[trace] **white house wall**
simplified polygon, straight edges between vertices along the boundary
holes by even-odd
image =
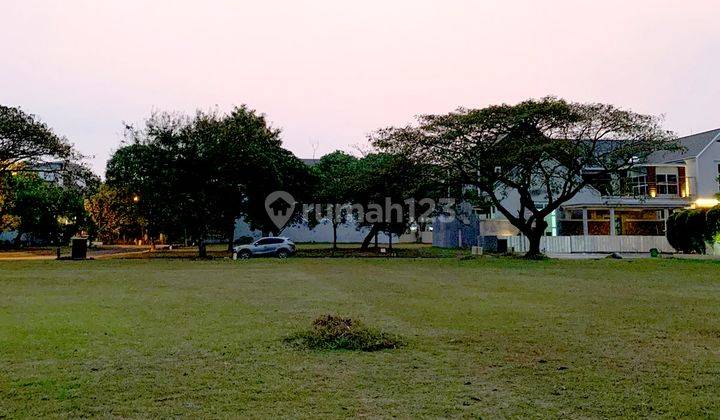
[[[720,142],[714,141],[697,157],[697,163],[696,168],[693,168],[696,175],[697,195],[700,198],[713,198],[720,190],[717,179],[718,175],[718,163],[720,163]]]
[[[599,192],[591,187],[585,187],[572,198],[563,205],[582,204],[602,204],[603,200]],[[517,215],[519,213],[520,203],[520,197],[518,191],[513,189],[508,192],[508,196],[501,200],[501,204],[513,214]],[[533,199],[536,203],[547,202],[547,195],[545,194],[533,196]],[[498,211],[493,214],[493,219],[506,219],[503,214]]]

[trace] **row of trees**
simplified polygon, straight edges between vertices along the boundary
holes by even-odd
[[[285,189],[293,191],[302,200],[309,192],[309,175],[302,161],[281,147],[280,131],[269,126],[263,116],[244,106],[233,109],[228,115],[215,112],[198,112],[192,117],[172,114],[157,114],[152,116],[141,129],[127,127],[125,144],[113,154],[107,165],[106,184],[99,194],[90,200],[90,207],[100,235],[131,235],[141,229],[152,243],[162,234],[171,240],[188,239],[198,244],[201,256],[205,253],[204,243],[210,234],[222,232],[232,245],[236,218],[242,216],[254,228],[270,233],[275,229],[265,210],[264,201],[269,192]]]
[[[106,167],[106,183],[97,194],[88,200],[88,208],[97,227],[97,235],[104,240],[118,240],[143,234],[153,243],[161,234],[170,241],[189,240],[198,244],[200,253],[204,255],[204,242],[210,234],[224,233],[228,243],[232,246],[235,222],[240,216],[253,228],[268,233],[278,233],[282,228],[275,225],[267,213],[264,200],[271,192],[288,191],[298,202],[324,204],[308,214],[311,226],[324,217],[331,218],[336,243],[338,225],[358,215],[343,207],[337,215],[326,212],[327,205],[357,203],[366,208],[374,204],[384,206],[387,198],[402,207],[397,211],[402,214],[390,220],[365,218],[357,219],[359,227],[370,227],[362,246],[368,247],[372,238],[380,232],[399,234],[407,229],[412,204],[408,198],[437,196],[445,184],[432,166],[415,163],[400,155],[373,153],[360,158],[338,151],[322,157],[316,165],[309,167],[282,147],[279,130],[269,126],[263,115],[243,106],[227,114],[200,112],[191,117],[169,114],[156,114],[150,118],[142,129],[128,127],[125,144],[114,153]],[[303,207],[297,205],[287,223],[297,223],[303,215]]]
[[[457,196],[460,192],[459,184],[454,184],[446,179],[436,166],[413,161],[402,155],[386,153],[373,153],[357,158],[340,151],[323,156],[310,170],[315,185],[313,197],[315,203],[326,204],[320,207],[320,212],[310,214],[311,225],[323,216],[330,218],[333,230],[333,247],[336,247],[338,225],[353,219],[359,227],[369,228],[360,248],[368,248],[372,239],[377,237],[377,233],[384,232],[390,236],[403,234],[411,224],[421,225],[428,222],[419,217],[422,213],[437,214],[441,209],[433,211],[421,199],[437,201],[451,194]],[[348,207],[333,208],[327,211],[327,205],[353,203],[367,210],[362,216]],[[378,211],[378,217],[372,217],[371,209],[383,209]],[[392,212],[388,212],[388,203],[395,207]]]
[[[419,116],[417,124],[378,130],[370,139],[377,152],[358,158],[339,152],[325,156],[311,169],[282,147],[279,130],[270,126],[264,116],[242,105],[229,113],[199,112],[191,116],[162,113],[151,116],[142,128],[127,127],[125,141],[108,162],[105,183],[85,203],[94,225],[88,228],[102,239],[117,240],[145,235],[152,243],[163,234],[171,240],[188,239],[198,243],[202,256],[207,236],[220,232],[232,243],[235,220],[242,216],[252,227],[271,234],[279,231],[265,210],[265,199],[272,191],[285,190],[303,203],[352,203],[384,206],[388,196],[394,204],[401,204],[402,221],[361,219],[359,224],[370,228],[362,246],[366,248],[377,232],[402,233],[412,220],[408,217],[418,198],[458,197],[462,186],[472,186],[530,240],[529,256],[540,254],[539,241],[546,228],[545,218],[588,184],[587,168],[593,168],[593,177],[608,178],[642,163],[651,152],[677,149],[673,134],[662,129],[659,119],[603,104],[578,104],[551,97],[512,105],[491,106],[480,109],[461,109],[447,114]],[[71,161],[79,157],[70,144],[32,117],[7,107],[0,122],[0,171],[45,156]],[[340,218],[334,218],[334,228],[351,214],[343,209]],[[297,207],[289,223],[297,221],[302,209]],[[311,214],[311,225],[323,215],[321,211]],[[516,203],[505,200],[514,195]]]
[[[0,151],[3,155],[0,189],[1,230],[15,230],[17,245],[22,238],[45,243],[63,243],[80,230],[105,242],[131,242],[142,237],[153,243],[162,236],[169,241],[187,241],[197,243],[202,254],[207,236],[224,235],[231,246],[234,235],[235,220],[241,216],[254,228],[268,234],[280,232],[265,209],[265,199],[272,191],[289,191],[299,202],[323,204],[307,215],[312,226],[328,215],[332,223],[335,239],[338,225],[360,215],[342,207],[337,215],[326,211],[328,205],[358,203],[365,208],[384,207],[388,198],[397,206],[395,217],[362,218],[357,225],[370,228],[362,246],[366,248],[379,232],[399,234],[407,229],[414,203],[407,198],[445,196],[448,184],[432,165],[417,164],[402,156],[385,153],[371,153],[359,158],[339,151],[322,157],[316,165],[309,167],[282,147],[279,130],[270,126],[262,115],[244,106],[225,114],[214,112],[199,112],[191,116],[162,113],[151,116],[141,128],[126,127],[126,139],[108,162],[104,184],[78,163],[82,157],[66,139],[59,137],[35,117],[15,108],[4,107],[0,116]],[[297,206],[288,223],[300,222],[303,207]],[[49,182],[38,174],[56,176],[59,182]]]

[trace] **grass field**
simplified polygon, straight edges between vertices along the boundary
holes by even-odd
[[[286,260],[208,261],[153,259],[129,260],[0,262],[0,416],[229,416],[469,416],[500,417],[529,415],[555,417],[659,416],[719,417],[720,409],[720,266],[717,262],[668,260],[526,261],[515,259],[297,259]],[[404,348],[370,353],[298,350],[283,344],[284,336],[309,326],[314,317],[327,313],[348,315],[406,339]]]

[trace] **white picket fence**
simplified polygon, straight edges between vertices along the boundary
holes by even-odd
[[[624,235],[613,236],[601,235],[592,235],[580,236],[546,236],[541,239],[541,250],[545,253],[601,253],[624,252],[630,253],[649,252],[653,247],[664,253],[674,253],[675,251],[664,236],[646,236]],[[507,237],[508,243],[508,250],[514,249],[515,252],[526,252],[529,245],[527,238],[522,236]]]

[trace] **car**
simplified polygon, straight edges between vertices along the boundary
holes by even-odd
[[[236,258],[245,259],[258,256],[275,256],[279,258],[286,258],[294,254],[296,250],[295,244],[288,237],[263,237],[250,244],[246,245],[240,245],[233,248],[234,253]]]

